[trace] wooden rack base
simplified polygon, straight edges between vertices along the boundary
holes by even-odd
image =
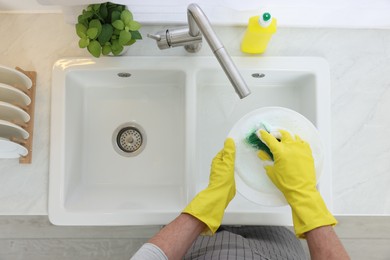
[[[29,134],[29,138],[25,140],[25,143],[21,145],[25,146],[29,153],[25,156],[20,158],[19,161],[22,164],[31,164],[32,160],[33,140],[34,121],[35,105],[36,83],[37,73],[34,71],[25,71],[22,69],[18,67],[15,69],[23,73],[28,77],[30,78],[32,82],[32,86],[28,91],[26,94],[30,97],[31,101],[31,102],[27,107],[27,112],[30,116],[30,119],[25,128],[25,129]]]

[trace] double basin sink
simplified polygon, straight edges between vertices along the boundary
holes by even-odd
[[[232,57],[253,94],[240,100],[214,57],[109,57],[100,59],[76,58],[63,59],[56,62],[53,69],[49,201],[49,219],[55,225],[153,225],[168,224],[191,200],[195,194],[207,186],[211,161],[221,148],[231,128],[242,116],[255,109],[268,106],[281,106],[297,111],[309,119],[319,130],[325,149],[324,169],[318,187],[329,207],[331,208],[330,119],[330,94],[329,71],[326,61],[320,58],[308,57]],[[253,203],[238,193],[227,208],[223,223],[243,225],[291,225],[291,213],[288,206],[268,207]]]

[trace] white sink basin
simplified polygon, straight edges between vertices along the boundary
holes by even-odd
[[[310,120],[319,130],[326,149],[325,175],[320,180],[319,188],[328,204],[331,208],[331,171],[329,157],[330,142],[329,138],[330,130],[330,99],[329,74],[325,60],[320,59],[299,58],[236,58],[236,64],[252,92],[252,94],[240,101],[230,87],[229,82],[224,73],[218,67],[198,70],[196,76],[197,85],[196,96],[197,101],[196,108],[196,141],[192,144],[196,146],[196,158],[195,171],[189,175],[193,178],[192,182],[197,184],[192,194],[196,194],[207,184],[210,164],[210,159],[221,149],[221,145],[231,129],[238,120],[251,111],[262,107],[277,106],[289,108],[298,112]],[[261,206],[248,200],[238,192],[235,198],[227,209],[224,222],[228,224],[252,224],[287,225],[291,224],[290,207],[277,207]]]
[[[51,138],[49,204],[49,217],[52,223],[59,225],[147,225],[166,224],[180,212],[196,193],[207,185],[211,160],[222,147],[224,140],[234,123],[249,111],[266,106],[284,106],[303,114],[318,127],[325,146],[325,169],[318,187],[331,208],[331,172],[329,151],[330,145],[330,99],[329,72],[325,61],[318,58],[259,58],[239,57],[233,58],[253,94],[240,101],[214,57],[120,57],[116,58],[88,59],[65,59],[57,61],[53,70]],[[249,201],[238,193],[227,209],[224,224],[262,224],[291,225],[289,207],[264,207]],[[135,153],[125,153],[117,143],[117,134],[122,135],[123,150],[139,148]],[[139,133],[143,138],[141,143]]]

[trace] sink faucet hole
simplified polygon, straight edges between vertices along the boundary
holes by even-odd
[[[129,157],[139,155],[145,147],[146,143],[146,136],[145,132],[141,126],[133,122],[129,123],[126,123],[119,126],[114,132],[112,137],[112,141],[115,151],[119,154],[123,156]]]
[[[257,78],[264,78],[265,76],[265,74],[263,73],[254,73],[253,72],[252,77]]]
[[[123,72],[121,72],[117,74],[119,76],[117,77],[126,78],[131,77],[131,73]]]

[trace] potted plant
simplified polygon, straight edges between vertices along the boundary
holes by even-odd
[[[78,17],[78,22],[76,25],[76,34],[80,37],[79,44],[79,48],[87,48],[90,53],[95,57],[100,57],[101,54],[106,55],[112,54],[115,55],[120,55],[123,51],[125,46],[129,46],[133,44],[138,40],[142,39],[142,37],[138,30],[139,30],[141,26],[138,22],[133,20],[133,14],[123,5],[108,2],[106,3],[89,5]]]

